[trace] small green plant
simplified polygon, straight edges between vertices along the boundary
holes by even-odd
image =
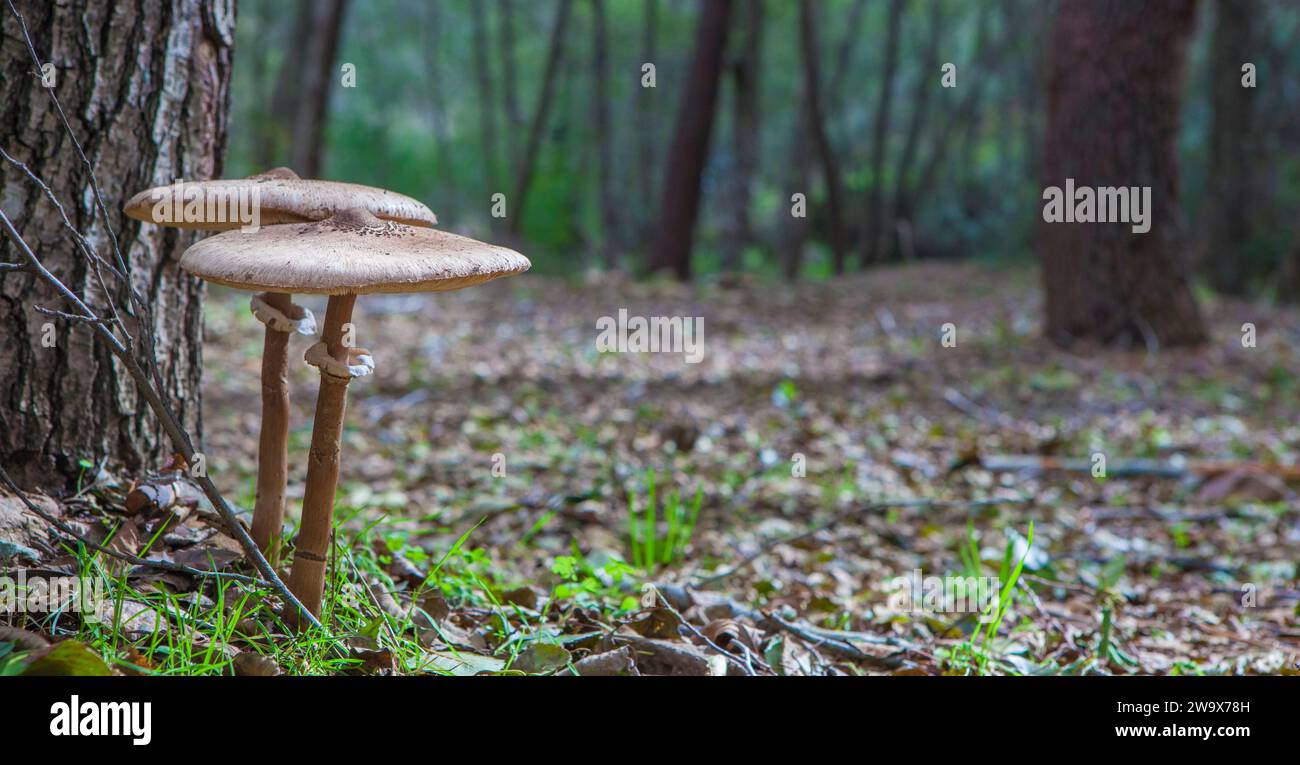
[[[667,495],[663,510],[663,524],[666,528],[662,537],[655,483],[656,473],[651,468],[647,471],[646,490],[647,494],[643,512],[638,510],[637,498],[631,490],[628,494],[628,533],[632,565],[650,574],[660,565],[669,565],[680,560],[693,534],[702,501],[702,491],[698,488],[688,508],[681,500],[680,493],[675,490]]]
[[[1126,562],[1123,557],[1115,557],[1106,563],[1099,575],[1098,586],[1098,598],[1101,611],[1101,624],[1099,630],[1095,658],[1095,665],[1104,670],[1112,664],[1131,667],[1137,666],[1138,662],[1121,648],[1114,629],[1114,611],[1124,600],[1117,588],[1119,581],[1125,570]]]
[[[998,599],[983,611],[979,622],[967,641],[949,653],[948,660],[953,666],[966,671],[974,671],[981,675],[986,673],[992,641],[998,633],[1015,593],[1015,589],[1034,542],[1034,523],[1030,521],[1025,548],[1018,561],[1015,560],[1015,540],[1008,540],[999,570],[998,580],[1000,587]],[[981,576],[982,563],[972,523],[968,521],[968,528],[964,543],[958,550],[966,576]]]

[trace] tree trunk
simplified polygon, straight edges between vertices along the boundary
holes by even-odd
[[[1256,132],[1253,104],[1258,90],[1242,87],[1242,64],[1257,59],[1254,22],[1261,9],[1255,0],[1221,0],[1216,6],[1212,59],[1212,89],[1213,115],[1209,144],[1210,164],[1207,188],[1215,190],[1205,204],[1206,233],[1203,257],[1205,268],[1216,290],[1241,296],[1246,290],[1250,271],[1246,250],[1252,235],[1252,215],[1257,206],[1256,181],[1259,173]]]
[[[1175,148],[1179,119],[1179,104],[1188,39],[1195,21],[1195,0],[1065,0],[1058,10],[1048,85],[1049,98],[1043,185],[1064,188],[1068,178],[1078,187],[1150,187],[1149,232],[1140,234],[1124,223],[1040,223],[1038,244],[1043,262],[1047,335],[1060,345],[1082,338],[1111,343],[1182,345],[1203,342],[1206,333],[1190,289],[1181,252],[1178,219],[1178,170]]]
[[[501,53],[504,109],[505,109],[508,166],[512,168],[517,166],[522,143],[519,139],[524,124],[519,100],[517,80],[517,49],[515,31],[516,9],[513,0],[500,0],[499,8],[500,14]]]
[[[510,215],[510,232],[517,236],[521,231],[527,197],[535,171],[546,123],[553,100],[556,84],[563,60],[565,37],[572,9],[572,0],[560,0],[555,23],[552,29],[542,87],[532,118],[527,143],[520,160],[514,196],[510,201],[514,208]]]
[[[728,0],[712,0],[703,4],[697,28],[691,63],[684,85],[669,153],[661,204],[660,225],[651,261],[651,271],[667,270],[683,282],[691,278],[691,253],[701,194],[701,181],[708,154],[724,60],[732,2]]]
[[[640,67],[638,68],[637,119],[637,135],[641,205],[641,218],[637,223],[642,242],[641,252],[645,252],[655,229],[655,183],[656,155],[654,142],[657,130],[656,88],[640,87]],[[642,34],[642,63],[656,63],[658,17],[658,0],[644,0]]]
[[[743,251],[753,240],[753,230],[750,214],[753,184],[758,171],[759,159],[762,31],[764,22],[762,0],[746,0],[743,47],[732,65],[733,97],[732,121],[734,160],[731,176],[730,210],[727,233],[722,244],[723,255],[722,268],[725,272],[740,270]]]
[[[437,157],[437,172],[444,176],[450,175],[455,158],[451,144],[451,134],[447,94],[449,80],[444,78],[443,73],[447,70],[443,56],[442,35],[448,32],[440,3],[429,3],[424,7],[427,14],[423,27],[422,48],[429,84],[427,90],[430,100],[432,128]],[[440,213],[445,213],[449,220],[458,218],[460,194],[447,193],[430,200]]]
[[[784,277],[791,282],[797,281],[802,270],[804,249],[810,227],[808,217],[795,217],[791,211],[792,206],[791,197],[795,192],[808,195],[810,183],[808,142],[805,137],[808,132],[808,107],[805,95],[797,111],[789,140],[786,192],[782,201],[781,224],[778,230]]]
[[[904,222],[912,229],[913,201],[908,191],[908,183],[920,144],[920,139],[926,125],[931,99],[939,73],[938,51],[943,27],[943,2],[932,2],[927,41],[921,64],[921,73],[917,80],[912,100],[913,108],[906,130],[905,142],[897,167],[893,195],[891,216],[896,226]],[[891,250],[895,254],[904,252],[896,232],[891,232],[890,240],[897,243]]]
[[[844,274],[846,257],[843,234],[840,193],[841,189],[838,170],[823,120],[821,103],[817,37],[811,0],[800,0],[799,13],[799,22],[804,81],[804,91],[803,98],[808,117],[807,123],[826,184],[828,237],[832,253],[834,273]]]
[[[495,191],[496,185],[501,177],[499,172],[496,124],[496,105],[489,59],[490,52],[485,3],[479,0],[470,3],[472,25],[474,66],[480,107],[479,123],[481,139],[481,149],[487,186]]]
[[[980,107],[983,92],[989,77],[976,75],[972,84],[968,76],[963,86],[960,73],[957,91],[964,91],[964,95],[942,122],[933,139],[933,145],[910,197],[913,207],[926,197],[937,181],[940,171],[951,168],[947,158],[955,134],[973,120]],[[1009,34],[1003,35],[998,44],[992,44],[989,38],[989,20],[992,8],[987,4],[979,4],[977,11],[975,53],[976,65],[981,72],[993,71],[1003,59],[1014,36]]]
[[[255,144],[252,151],[258,171],[287,163],[276,161],[276,150],[279,137],[276,133],[274,125],[274,115],[277,78],[273,78],[268,71],[268,56],[262,51],[254,51],[251,55],[253,62],[252,71],[256,106],[251,127]],[[275,9],[270,2],[256,4],[255,24],[260,34],[266,39],[275,39]]]
[[[867,0],[856,0],[845,17],[842,26],[844,32],[835,57],[835,64],[831,76],[827,97],[828,104],[832,111],[836,111],[843,93],[843,83],[850,69],[857,42],[861,37],[861,26],[865,18]]]
[[[115,233],[136,287],[152,310],[154,324],[139,331],[154,335],[165,397],[191,433],[200,433],[201,323],[202,283],[177,270],[178,255],[197,237],[193,232],[136,223],[119,214],[120,202],[141,189],[175,181],[220,178],[226,142],[234,19],[231,3],[120,0],[112,5],[84,0],[55,4],[37,0],[15,3],[26,20],[38,56],[52,64],[57,78],[54,90],[94,170]],[[67,323],[36,312],[33,307],[67,308],[48,288],[26,273],[0,273],[0,448],[0,464],[26,486],[59,490],[75,482],[81,459],[136,473],[159,463],[171,446],[129,377],[84,325]],[[23,40],[18,22],[6,3],[0,9],[5,44],[0,47],[0,88],[6,104],[0,115],[0,145],[46,182],[103,257],[113,260],[111,242],[88,191],[90,178],[68,138]],[[107,303],[44,195],[13,167],[0,162],[3,207],[46,266],[76,292],[101,306]],[[17,253],[7,238],[0,238],[0,261],[15,262]],[[124,295],[109,282],[119,306]]]
[[[889,132],[893,95],[893,84],[896,68],[903,0],[892,0],[888,10],[884,59],[880,93],[875,116],[870,158],[871,166],[862,252],[862,264],[876,263],[879,256],[883,210],[884,167],[886,142]]]
[[[1282,256],[1277,273],[1277,296],[1280,301],[1286,303],[1300,303],[1300,244],[1297,244],[1287,253]]]
[[[335,65],[347,4],[346,0],[322,0],[309,4],[309,15],[304,19],[298,75],[296,82],[298,92],[291,136],[290,167],[305,178],[317,178],[321,175],[324,138],[324,126],[328,115],[330,95],[340,81],[340,74]]]
[[[613,186],[612,128],[608,77],[608,56],[607,52],[608,34],[606,25],[605,0],[592,0],[593,22],[593,40],[592,71],[594,90],[592,101],[593,120],[597,144],[599,206],[602,232],[600,246],[605,267],[611,269],[617,265],[618,231],[617,203]]]
[[[1022,96],[1021,112],[1023,116],[1022,128],[1024,147],[1024,178],[1039,178],[1041,173],[1043,118],[1045,109],[1041,106],[1045,89],[1043,73],[1046,69],[1047,51],[1046,40],[1051,21],[1049,8],[1036,0],[1027,0],[1017,8],[1022,23],[1031,31],[1032,39],[1029,45],[1030,52],[1019,83]]]

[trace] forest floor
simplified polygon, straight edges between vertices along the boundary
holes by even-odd
[[[1292,311],[1201,296],[1214,341],[1200,351],[1057,349],[1039,338],[1040,297],[1034,270],[944,263],[885,269],[831,283],[791,285],[736,279],[693,287],[603,279],[577,284],[526,276],[444,295],[364,296],[357,302],[357,338],[377,359],[376,374],[351,384],[329,605],[333,629],[350,637],[353,655],[340,659],[282,638],[256,602],[170,575],[130,574],[134,623],[87,635],[107,658],[168,672],[254,672],[262,654],[284,672],[559,672],[649,674],[1295,673],[1300,652],[1297,575],[1300,505],[1278,466],[1300,464],[1300,322]],[[210,473],[233,501],[251,508],[256,449],[261,332],[240,292],[212,290],[207,317],[204,444]],[[595,321],[622,308],[632,315],[704,316],[704,359],[688,365],[681,354],[599,353]],[[295,516],[303,482],[316,374],[304,365],[294,375],[290,491]],[[1008,454],[1081,459],[1081,471],[991,467]],[[233,542],[197,532],[164,538],[192,561]],[[67,517],[131,523],[111,500],[89,507],[64,504]],[[933,602],[933,585],[961,581],[975,585],[966,601]],[[138,594],[161,583],[182,595],[161,601]],[[1242,347],[1245,322],[1256,324],[1256,347]],[[942,325],[953,323],[957,346],[941,344]],[[1105,455],[1107,477],[1093,476],[1094,454]],[[647,506],[656,507],[653,541],[647,531]],[[291,360],[310,342],[296,338]]]

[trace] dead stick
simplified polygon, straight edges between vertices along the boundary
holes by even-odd
[[[1277,476],[1287,481],[1300,481],[1300,466],[1271,464],[1252,462],[1213,460],[1180,460],[1115,459],[1107,461],[1106,475],[1116,477],[1151,476],[1174,479],[1189,476],[1212,476],[1234,472],[1246,472]],[[1040,473],[1054,471],[1086,473],[1093,471],[1093,460],[1080,458],[1062,458],[1040,455],[990,455],[979,458],[973,463],[992,471]]]

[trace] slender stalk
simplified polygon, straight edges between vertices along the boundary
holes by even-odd
[[[302,513],[302,523],[295,547],[294,559],[289,580],[289,587],[313,615],[319,616],[323,597],[326,562],[332,534],[333,509],[339,472],[341,440],[349,379],[337,377],[322,370],[320,388],[316,405]],[[346,363],[348,350],[343,341],[344,326],[350,322],[356,296],[349,294],[330,296],[322,336],[330,355],[337,360]]]
[[[291,333],[278,331],[268,324],[266,328],[261,375],[262,415],[258,454],[257,490],[251,529],[252,536],[272,566],[279,564],[285,509],[285,490],[287,479],[289,416],[290,399],[288,381],[288,344]],[[266,293],[261,297],[268,305],[286,315],[293,313],[292,295],[281,293]]]

